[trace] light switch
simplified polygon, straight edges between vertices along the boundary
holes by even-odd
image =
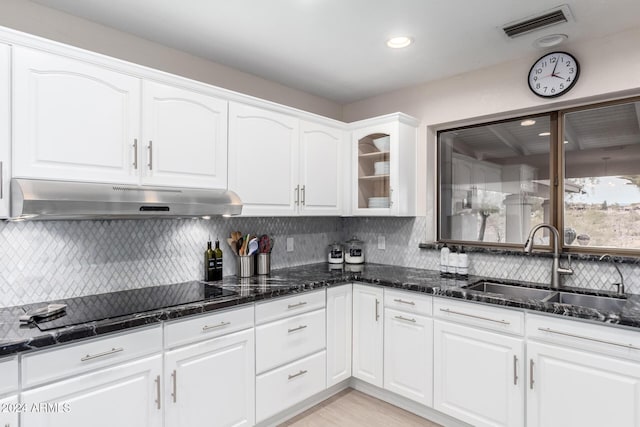
[[[294,238],[292,237],[287,237],[286,242],[286,251],[289,252],[293,252],[294,248]]]
[[[385,250],[386,244],[384,235],[379,235],[378,238],[378,249],[381,250]]]

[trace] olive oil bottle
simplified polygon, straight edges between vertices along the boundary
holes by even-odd
[[[215,257],[215,253],[213,249],[212,250],[212,245],[211,241],[207,241],[207,248],[204,254],[204,281],[212,281],[216,279],[214,279],[215,265],[216,260]]]
[[[222,280],[223,276],[223,253],[220,248],[220,244],[218,239],[216,239],[215,244],[215,249],[213,250],[214,258],[214,264],[213,275],[210,280]]]

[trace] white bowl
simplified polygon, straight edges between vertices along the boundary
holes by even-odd
[[[386,152],[389,151],[390,145],[390,136],[386,136],[379,138],[373,139],[373,143],[378,150],[382,152]]]
[[[374,174],[376,175],[380,175],[389,174],[390,168],[390,162],[388,161],[382,161],[378,162],[374,162]]]

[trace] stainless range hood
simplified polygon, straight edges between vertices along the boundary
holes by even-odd
[[[242,202],[233,191],[184,188],[156,187],[95,183],[21,179],[13,178],[11,182],[11,220],[47,220],[80,219],[181,218],[238,215],[242,210]]]

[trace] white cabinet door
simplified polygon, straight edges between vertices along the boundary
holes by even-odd
[[[529,341],[527,347],[530,375],[527,393],[527,426],[532,427],[578,426],[585,427],[614,426],[619,427],[636,427],[640,425],[640,364],[593,353]]]
[[[327,288],[326,328],[327,338],[327,388],[351,377],[352,345],[352,284]]]
[[[382,306],[383,300],[383,288],[354,284],[353,289],[353,352],[352,371],[354,377],[370,383],[379,387],[383,387],[383,310]]]
[[[135,167],[134,147],[139,134],[140,110],[140,80],[136,78],[84,62],[27,48],[13,46],[13,176],[26,177],[123,183],[138,183],[138,176]]]
[[[515,427],[524,425],[524,344],[522,339],[451,323],[434,320],[434,408],[440,411],[478,427],[485,426]]]
[[[433,320],[427,317],[402,311],[386,308],[385,312],[384,333],[384,388],[428,406],[432,406],[433,388]]]
[[[342,156],[344,140],[344,135],[342,130],[304,121],[300,123],[300,173],[299,182],[301,186],[300,203],[300,213],[304,215],[341,215],[342,190],[343,186],[342,177]]]
[[[243,426],[252,426],[255,421],[255,394],[254,331],[251,329],[170,351],[165,354],[165,369],[166,427]]]
[[[11,99],[10,94],[10,48],[8,45],[0,44],[0,219],[9,217],[9,196],[11,172],[10,167],[10,140],[11,136],[10,117],[10,103]]]
[[[142,184],[210,188],[227,188],[227,102],[204,94],[154,82],[144,81],[143,86],[143,126],[142,131],[143,141],[140,145],[144,173],[142,179]]]
[[[229,102],[229,189],[235,191],[243,201],[243,215],[295,215],[300,199],[300,187],[298,181],[298,152],[299,122],[297,118],[241,104]]]
[[[126,427],[158,427],[162,424],[161,395],[161,385],[162,355],[157,355],[148,358],[115,366],[90,373],[55,382],[49,385],[38,387],[22,393],[22,400],[29,408],[33,405],[46,404],[56,409],[51,412],[28,411],[21,415],[21,427],[111,427],[115,426]]]
[[[18,395],[13,395],[0,399],[0,427],[18,427],[18,421],[20,409],[23,409],[18,406]]]
[[[351,124],[353,129],[351,140],[351,203],[353,216],[416,216],[416,210],[417,130],[418,120],[402,114],[393,114],[384,117],[365,120]],[[376,146],[374,141],[384,137],[389,137],[389,146]]]

